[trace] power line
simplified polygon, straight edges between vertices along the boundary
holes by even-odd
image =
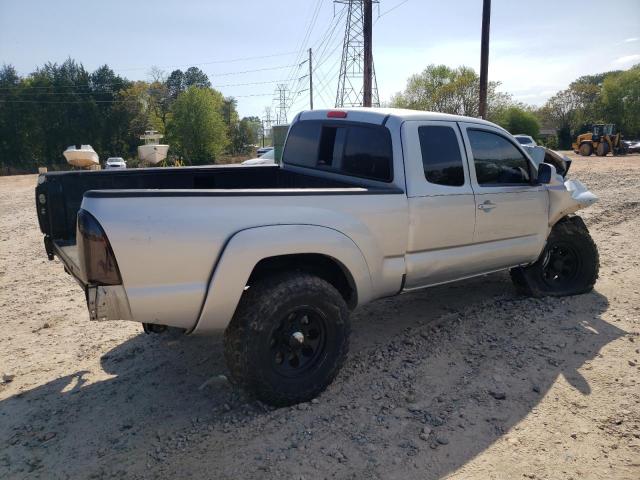
[[[32,96],[49,95],[92,95],[115,94],[119,93],[119,91],[107,90],[97,90],[89,92],[83,91],[51,92],[18,92],[18,96],[28,95]],[[268,81],[252,82],[226,84],[212,85],[211,88],[220,88],[244,86],[274,84],[281,82],[283,80],[272,80]],[[0,95],[7,95],[7,93],[0,92]],[[46,87],[49,88],[56,88],[54,87]]]
[[[297,65],[281,65],[283,66],[267,67],[247,70],[227,72],[214,74],[210,73],[206,76],[211,77],[218,77],[238,75],[249,73],[278,70],[289,68]],[[15,88],[30,89],[44,89],[73,88],[90,89],[95,87],[89,84],[72,84],[70,85],[30,86],[20,87],[0,87],[0,90],[11,90]],[[130,83],[135,83],[135,81],[122,80],[122,81],[111,82],[100,85],[101,86],[110,86],[112,87],[117,85],[124,86]]]
[[[379,14],[376,20],[377,21],[384,16],[390,13],[408,2],[410,0],[404,0],[400,2],[400,3],[393,7],[385,11],[381,14]]]
[[[300,62],[308,40],[312,32],[316,22],[323,0],[318,0],[315,8],[313,11],[311,19],[299,47],[297,56],[296,57],[296,62]],[[298,74],[292,71],[289,76],[289,82]],[[298,65],[299,68],[302,65]]]
[[[92,102],[94,103],[117,104],[132,103],[136,103],[139,101],[137,99],[129,100],[100,100],[88,99],[85,101],[58,101],[36,100],[6,100],[0,99],[0,103],[19,103],[42,104],[84,104]],[[236,98],[255,97],[260,97],[271,96],[271,93],[263,93],[259,94],[239,95],[231,95]]]
[[[286,52],[274,54],[238,58],[223,60],[215,60],[203,62],[175,65],[163,65],[159,66],[153,65],[150,67],[141,67],[119,68],[115,69],[119,71],[144,70],[152,67],[163,68],[182,68],[194,66],[228,63],[233,63],[245,61],[263,59],[291,55],[297,52],[295,50],[290,52]]]
[[[317,72],[319,68],[330,58],[337,48],[337,44],[329,53],[329,56],[324,56],[330,48],[331,42],[347,11],[347,8],[342,8],[340,12],[332,18],[320,40],[315,42],[316,50],[321,50],[320,55],[314,55],[315,60],[314,64],[318,62],[313,69],[313,73]],[[293,105],[299,102],[298,94],[301,93],[299,89],[301,85],[300,80],[292,90],[297,92],[291,96],[291,103],[289,108],[291,109]],[[303,77],[300,77],[299,80],[307,77],[308,74]]]
[[[271,67],[261,68],[257,69],[241,71],[221,73],[215,74],[210,74],[210,76],[216,77],[238,75],[242,74],[274,70],[283,69],[289,68],[296,65],[283,65],[285,66]]]

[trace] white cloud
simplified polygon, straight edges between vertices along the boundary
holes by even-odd
[[[613,63],[624,65],[625,64],[629,64],[635,62],[640,61],[640,54],[633,54],[631,55],[623,56],[618,58],[613,61]]]
[[[629,43],[636,42],[640,40],[640,38],[636,37],[632,37],[624,40],[624,43]]]

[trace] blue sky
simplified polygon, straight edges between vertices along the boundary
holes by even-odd
[[[296,66],[306,55],[306,48],[315,46],[318,68],[315,73],[316,107],[331,107],[335,99],[341,42],[344,32],[344,22],[331,35],[327,35],[341,9],[330,0],[237,0],[233,1],[159,0],[154,1],[0,0],[0,63],[13,64],[22,75],[49,61],[60,62],[71,56],[90,70],[107,63],[118,73],[130,79],[149,79],[150,67],[154,65],[166,71],[196,65],[206,72],[214,85],[226,95],[238,96],[240,115],[263,115],[265,108],[273,105],[273,92],[278,82],[287,83],[294,93],[307,87],[298,78],[306,73],[306,65]],[[503,89],[526,103],[539,104],[580,75],[628,67],[640,62],[640,0],[615,0],[608,2],[585,0],[544,0],[530,1],[492,0],[490,80],[501,80]],[[481,0],[381,0],[374,12],[374,58],[381,100],[385,101],[405,86],[407,78],[432,63],[479,68]],[[308,107],[308,92],[301,92],[293,99],[292,112]],[[602,15],[604,8],[612,15]]]

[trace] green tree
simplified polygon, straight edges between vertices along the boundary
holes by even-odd
[[[471,116],[478,116],[479,77],[475,71],[471,68],[463,66],[454,69],[444,65],[432,65],[419,74],[414,75],[409,78],[406,89],[392,97],[391,105],[395,107],[439,112]],[[514,104],[512,98],[509,94],[498,92],[499,82],[489,82],[487,96],[488,110],[489,116],[498,111]]]
[[[261,135],[262,125],[260,119],[257,117],[243,117],[238,123],[236,127],[232,130],[231,141],[232,153],[235,154],[247,153],[252,145],[256,145]]]
[[[185,89],[194,86],[201,88],[210,88],[211,84],[207,76],[203,71],[196,67],[190,67],[185,71],[183,78],[183,84]]]
[[[150,128],[159,129],[159,121],[155,115],[149,85],[145,82],[139,81],[133,83],[127,88],[118,93],[117,102],[113,104],[111,118],[114,123],[119,126],[116,141],[117,146],[114,150],[113,155],[119,154],[123,156],[134,157],[137,153],[137,147],[140,143],[139,137],[146,130]]]
[[[576,121],[578,103],[578,99],[575,94],[570,88],[557,93],[547,101],[541,110],[541,115],[546,124],[550,125],[558,131],[558,148],[565,149],[571,148],[571,144],[573,140],[574,128]]]
[[[501,112],[494,121],[512,134],[526,134],[536,138],[538,137],[540,129],[539,121],[533,113],[517,106],[512,106]]]
[[[178,69],[171,72],[171,73],[165,82],[169,97],[173,100],[177,99],[178,95],[184,91],[184,73]]]
[[[611,123],[616,123],[621,131],[628,137],[640,137],[640,64],[626,71],[609,76],[603,81],[601,97],[602,112],[604,117]]]
[[[182,159],[191,164],[200,164],[215,163],[215,159],[224,151],[229,141],[226,128],[222,114],[222,109],[224,101],[222,94],[216,90],[192,86],[178,96],[172,108],[172,117],[167,126],[167,135],[172,146],[172,150]]]
[[[195,86],[201,88],[210,88],[211,84],[207,76],[203,71],[196,67],[190,67],[184,73],[179,69],[172,71],[165,81],[169,96],[174,100],[178,97],[178,95],[190,87]]]

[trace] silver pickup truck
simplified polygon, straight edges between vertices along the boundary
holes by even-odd
[[[571,214],[597,200],[579,181],[567,181],[557,172],[566,173],[560,166],[536,162],[504,129],[483,120],[436,113],[388,109],[308,110],[297,115],[289,131],[280,166],[231,166],[52,173],[40,175],[35,193],[38,217],[49,259],[59,258],[84,289],[91,320],[126,319],[144,323],[146,331],[158,332],[170,325],[191,334],[225,330],[225,354],[232,379],[269,404],[286,405],[308,400],[323,390],[337,374],[348,352],[349,311],[372,300],[510,268],[516,288],[530,295],[572,295],[590,291],[598,277],[598,251],[581,219]]]

